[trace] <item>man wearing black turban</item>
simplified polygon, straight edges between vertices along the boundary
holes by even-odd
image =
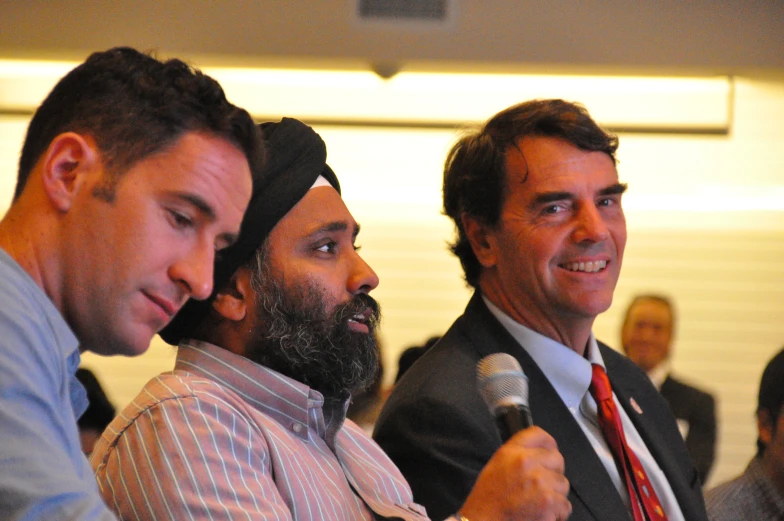
[[[283,519],[328,521],[385,519],[426,520],[424,508],[414,502],[409,485],[386,455],[359,427],[344,418],[351,394],[373,381],[378,363],[373,334],[379,317],[378,306],[368,293],[378,285],[378,277],[358,254],[355,242],[359,227],[341,199],[339,182],[326,162],[326,146],[312,128],[289,118],[261,125],[270,156],[261,183],[255,186],[238,241],[224,252],[215,267],[215,294],[205,302],[190,301],[160,336],[179,347],[175,369],[150,381],[135,400],[111,424],[95,448],[91,460],[103,497],[125,519]],[[507,447],[488,471],[462,513],[472,521],[519,519],[513,505],[517,494],[499,484],[516,472],[509,466],[515,447]]]

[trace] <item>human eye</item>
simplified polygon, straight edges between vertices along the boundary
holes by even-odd
[[[337,242],[332,240],[328,240],[315,246],[315,250],[322,253],[332,254],[336,252],[337,246]]]
[[[185,229],[189,228],[193,226],[193,220],[187,215],[177,210],[169,209],[168,212],[170,222],[174,228],[179,229]]]
[[[566,203],[550,203],[545,205],[541,209],[541,213],[544,215],[556,215],[562,213],[566,211],[567,207]]]
[[[597,200],[597,207],[609,207],[618,206],[620,203],[620,195],[612,195],[608,196],[603,196]]]

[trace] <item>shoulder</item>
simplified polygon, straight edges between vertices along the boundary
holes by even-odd
[[[0,382],[6,390],[16,385],[23,386],[35,395],[43,394],[45,389],[51,392],[59,392],[67,388],[68,368],[67,357],[76,356],[78,342],[61,315],[46,295],[18,265],[11,265],[7,256],[0,250]],[[28,395],[26,390],[21,396]]]
[[[54,305],[44,292],[24,271],[19,265],[10,260],[5,253],[0,250],[0,293],[0,316],[5,320],[14,319],[14,323],[21,323],[23,318],[31,318],[43,322],[49,314],[55,313],[60,315]]]
[[[458,324],[452,326],[444,336],[407,371],[395,386],[382,411],[379,423],[383,423],[383,418],[400,409],[431,407],[439,405],[438,409],[461,401],[475,393],[476,365],[480,358],[479,354],[472,348],[470,340]]]
[[[714,402],[715,400],[712,394],[686,382],[670,375],[663,383],[661,389],[662,394],[667,395],[675,395],[691,401],[706,402]]]
[[[754,494],[750,482],[745,474],[741,475],[730,481],[724,483],[707,491],[705,495],[706,509],[711,521],[722,521],[751,519],[746,515],[750,513],[749,508],[753,509],[757,499]]]
[[[164,373],[149,381],[136,397],[111,423],[96,446],[92,460],[93,467],[97,467],[121,444],[135,445],[143,442],[144,438],[157,439],[164,444],[167,438],[178,438],[189,435],[197,437],[196,432],[212,429],[211,425],[221,426],[225,425],[250,424],[243,400],[218,383],[197,375]]]
[[[476,364],[484,355],[497,352],[504,341],[507,334],[485,306],[480,294],[475,293],[462,316],[457,318],[436,344],[427,351],[403,376],[394,389],[391,398],[393,403],[401,399],[413,399],[418,401],[423,396],[450,401],[465,394],[467,387],[475,391]]]
[[[373,436],[386,451],[393,450],[393,445],[420,444],[423,449],[428,450],[427,445],[449,441],[454,445],[471,445],[471,450],[492,451],[500,443],[494,421],[476,388],[476,366],[482,355],[473,341],[472,333],[467,330],[466,315],[458,319],[442,338],[407,371],[396,385],[383,407],[378,419]]]

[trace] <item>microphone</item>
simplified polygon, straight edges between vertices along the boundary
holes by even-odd
[[[489,409],[495,418],[501,437],[504,442],[517,432],[533,425],[529,404],[528,380],[516,359],[507,353],[495,353],[480,360],[477,365],[477,387]]]

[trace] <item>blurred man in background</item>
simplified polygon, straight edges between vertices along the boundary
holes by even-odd
[[[784,349],[770,360],[763,373],[758,394],[757,423],[758,429],[757,454],[750,462],[743,474],[732,480],[716,487],[706,493],[706,502],[710,521],[784,521]]]
[[[676,321],[675,309],[670,299],[662,295],[646,294],[635,296],[626,311],[621,332],[622,346],[627,356],[648,375],[670,405],[703,484],[705,484],[714,461],[716,444],[717,428],[715,399],[712,395],[671,376],[671,359]]]

